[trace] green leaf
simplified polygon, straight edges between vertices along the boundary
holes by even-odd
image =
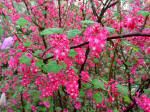
[[[84,24],[92,25],[96,23],[95,22],[90,20],[82,20],[81,23]]]
[[[146,94],[150,99],[150,90],[146,89],[144,89],[144,94]]]
[[[132,60],[135,65],[137,62],[136,60]]]
[[[118,13],[114,13],[114,16],[119,17],[121,15]]]
[[[34,52],[34,56],[38,56],[42,53],[44,52],[42,50],[38,50]]]
[[[12,97],[14,99],[16,99],[17,94],[18,96],[18,91],[15,91],[15,92]]]
[[[23,42],[24,47],[31,47],[32,43],[31,41],[25,41],[27,42]]]
[[[101,81],[97,79],[93,79],[95,80],[92,80],[92,84],[93,84],[95,89],[102,88],[100,89],[104,89],[104,83]]]
[[[54,61],[52,61],[47,64],[43,66],[43,70],[47,72],[54,73],[59,73],[59,72],[62,68],[62,66],[61,66]]]
[[[92,60],[94,63],[99,63],[101,61],[99,59],[95,58]]]
[[[28,109],[30,110],[31,108],[31,105],[32,104],[28,103],[25,105],[25,109],[29,110]]]
[[[84,86],[87,90],[91,88],[91,85],[87,83],[82,85],[84,85]]]
[[[75,52],[74,49],[71,49],[69,54],[68,55],[72,57],[75,57],[77,54],[76,50]]]
[[[57,111],[61,111],[63,109],[60,107],[56,107],[55,111],[56,110]]]
[[[44,64],[43,60],[39,59],[41,60],[38,60],[38,62],[36,62],[35,66],[40,68],[40,67],[44,65]]]
[[[48,28],[44,30],[39,34],[42,35],[48,35],[55,34],[59,34],[63,32],[63,29],[61,28]]]
[[[63,32],[63,29],[61,28],[51,28],[51,31],[54,33],[59,34]]]
[[[113,63],[116,67],[117,64],[118,63],[114,61]]]
[[[5,5],[0,4],[0,8],[5,8]]]
[[[126,96],[128,95],[128,89],[125,87],[121,85],[116,85],[117,89],[117,93],[118,92]]]
[[[19,40],[18,42],[16,42],[14,47],[16,48],[19,44]]]
[[[21,17],[17,22],[16,20],[16,24],[22,27],[23,27],[27,24],[29,24],[29,22],[23,18]]]
[[[0,26],[0,35],[4,34],[3,33],[3,29],[1,25]]]
[[[94,94],[92,98],[95,100],[95,103],[102,103],[103,99],[102,96],[103,96],[100,92],[96,92],[98,93]]]
[[[77,99],[76,100],[76,101],[83,102],[84,102],[84,100],[80,98],[79,98]]]
[[[85,95],[85,91],[84,90],[80,90],[79,95],[81,96],[79,97],[84,97]]]
[[[54,112],[53,107],[54,109],[54,104],[52,100],[50,100],[50,107],[49,112]]]
[[[43,11],[43,14],[48,14],[48,12],[47,11]]]
[[[68,31],[67,35],[69,39],[71,37],[76,37],[77,35],[81,33],[82,32],[77,29],[75,29],[73,30]]]
[[[123,98],[125,102],[129,104],[130,102],[130,98],[128,96],[124,96]]]
[[[38,106],[38,111],[41,112],[46,112],[47,110],[47,108],[46,107],[42,107]]]
[[[53,54],[51,53],[49,54],[48,52],[46,56],[49,57],[53,56]]]
[[[116,30],[110,27],[106,27],[106,29],[110,32],[114,32]]]
[[[127,61],[124,63],[128,66],[130,66],[130,62],[128,61]]]
[[[19,63],[23,63],[29,65],[30,67],[31,63],[31,59],[27,57],[24,55],[19,58]]]
[[[37,94],[36,97],[33,98],[33,103],[36,104],[39,100],[39,96]]]
[[[148,11],[139,11],[138,10],[137,15],[142,15],[146,17],[147,16],[150,14]]]
[[[78,73],[78,69],[77,69],[73,66],[70,67],[76,72],[74,73]]]
[[[129,42],[127,41],[123,41],[123,44],[129,47],[130,47],[137,52],[139,51],[139,48],[133,45]]]
[[[119,112],[117,108],[115,108],[113,112]]]

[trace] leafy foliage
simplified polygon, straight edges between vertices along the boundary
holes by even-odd
[[[49,72],[52,73],[59,73],[62,68],[62,66],[58,64],[54,61],[49,62],[48,64],[44,65],[42,69],[46,72],[49,73]]]
[[[20,17],[18,21],[16,21],[16,24],[22,27],[26,27],[24,26],[30,23],[25,19],[21,17],[21,19]]]
[[[95,79],[92,81],[92,85],[93,84],[95,89],[99,88],[104,89],[104,83],[101,81],[97,79]]]
[[[148,11],[138,11],[137,13],[138,15],[142,15],[146,17],[147,16],[150,14]]]
[[[48,28],[44,30],[39,34],[42,35],[48,35],[55,34],[59,34],[63,32],[63,29],[59,28]]]
[[[94,99],[96,103],[102,103],[103,99],[103,95],[99,92],[97,92],[93,95],[93,99]]]
[[[31,59],[24,55],[19,58],[19,62],[22,63],[29,65],[31,65]]]
[[[74,49],[71,49],[69,54],[68,55],[72,57],[75,57],[77,54],[76,50],[75,52]]]
[[[68,31],[67,35],[69,39],[71,37],[76,37],[77,35],[81,33],[82,32],[77,29],[73,29],[75,30]]]

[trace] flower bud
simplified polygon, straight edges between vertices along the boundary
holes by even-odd
[[[0,106],[5,106],[6,104],[6,97],[5,93],[2,93],[0,100]]]
[[[7,49],[11,47],[13,45],[14,41],[13,37],[8,37],[7,39],[6,37],[1,46],[1,50]]]

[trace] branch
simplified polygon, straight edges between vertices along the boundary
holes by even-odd
[[[120,2],[118,0],[114,2],[107,7],[107,9],[117,4],[118,3]]]
[[[97,15],[96,9],[94,5],[93,0],[90,0],[91,6],[94,16],[96,16],[98,19],[98,13]]]
[[[41,36],[45,49],[47,49],[47,44],[44,36]],[[39,27],[39,31],[41,32],[45,29],[44,28]]]
[[[88,56],[90,51],[89,45],[88,47],[85,54],[85,59],[82,65],[81,66],[79,73],[80,74],[83,70],[84,72],[84,67]],[[81,75],[79,75],[79,79],[78,81],[79,87],[79,91],[81,88]]]
[[[99,16],[98,15],[98,19],[97,22],[102,24],[102,26],[104,26],[102,22],[102,18],[104,14],[107,10],[108,9],[113,6],[117,4],[118,3],[120,2],[118,0],[116,1],[111,4],[109,4],[111,1],[109,2],[107,6],[102,8],[102,10]],[[106,6],[106,3],[105,4]]]
[[[117,39],[129,37],[137,36],[141,36],[150,37],[150,33],[146,33],[138,32],[134,32],[136,33],[123,34],[115,36],[111,36],[107,38],[107,41],[109,41],[113,39]]]
[[[31,13],[25,0],[23,0],[23,4],[24,3],[27,10],[27,12],[30,16],[31,14]],[[37,26],[40,27],[38,23],[36,22],[36,18],[34,21],[32,18],[32,22]],[[34,14],[33,12],[34,17],[36,17]],[[32,9],[31,10],[32,12]]]
[[[90,50],[89,46],[88,46],[85,53],[85,58],[83,64],[82,64],[80,69],[79,72],[79,76],[78,83],[79,87],[78,88],[80,92],[81,86],[81,79],[82,81],[81,77],[82,78],[80,74],[81,74],[82,71],[84,71],[84,67],[86,63],[86,61],[88,57]],[[74,112],[77,112],[77,110],[78,109],[74,108]]]
[[[20,92],[21,98],[22,111],[23,112],[25,112],[24,104],[22,92]]]
[[[49,50],[55,46],[51,47],[50,47],[43,52],[42,57],[44,57],[44,56],[48,50]]]
[[[88,44],[90,42],[84,42],[84,43],[70,47],[70,49],[78,48]]]
[[[150,39],[150,33],[134,32],[136,33],[123,34],[114,36],[111,36],[107,37],[107,41],[111,41],[113,39],[117,39],[130,37],[137,36],[142,36],[149,37]],[[70,49],[78,48],[83,46],[89,44],[89,42],[84,42],[84,43],[70,47]],[[45,63],[46,62],[48,62],[46,61],[55,57],[53,56],[43,59]]]
[[[148,79],[145,81],[143,80],[137,91],[136,90],[135,95],[138,91],[139,92],[139,96],[140,96],[145,92],[143,90],[148,88],[150,85],[150,79]],[[126,106],[126,110],[123,112],[128,112],[133,109],[136,104],[136,102],[135,97],[132,104],[130,104],[127,108]],[[148,83],[147,84],[147,82],[148,82]]]
[[[62,22],[61,13],[61,3],[60,2],[62,1],[58,0],[59,9],[58,7],[59,11],[58,10],[59,15],[59,27],[61,27],[61,20]]]
[[[142,32],[144,29],[149,16],[150,15],[146,16],[146,17],[144,21],[143,25],[139,30],[139,32]]]

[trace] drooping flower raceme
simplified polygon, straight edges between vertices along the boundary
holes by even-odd
[[[14,41],[13,37],[9,37],[5,39],[2,44],[1,48],[2,50],[7,49],[11,47],[13,45]]]
[[[140,97],[136,97],[136,101],[137,105],[141,107],[145,112],[149,112],[150,110],[150,98],[148,97],[146,97],[148,96],[144,94]]]
[[[106,41],[107,36],[106,35],[108,31],[104,28],[103,27],[102,31],[99,24],[94,24],[94,25],[88,28],[86,32],[85,30],[85,41],[88,41],[89,42],[89,46],[91,50],[91,55],[93,55],[97,57],[99,56],[99,52],[100,54],[105,47]]]
[[[69,52],[70,46],[69,47],[69,42],[67,36],[63,35],[59,34],[61,35],[55,34],[57,35],[51,35],[51,38],[49,42],[50,42],[50,45],[54,47],[53,51],[54,53],[54,57],[59,59],[60,61],[64,60]]]

